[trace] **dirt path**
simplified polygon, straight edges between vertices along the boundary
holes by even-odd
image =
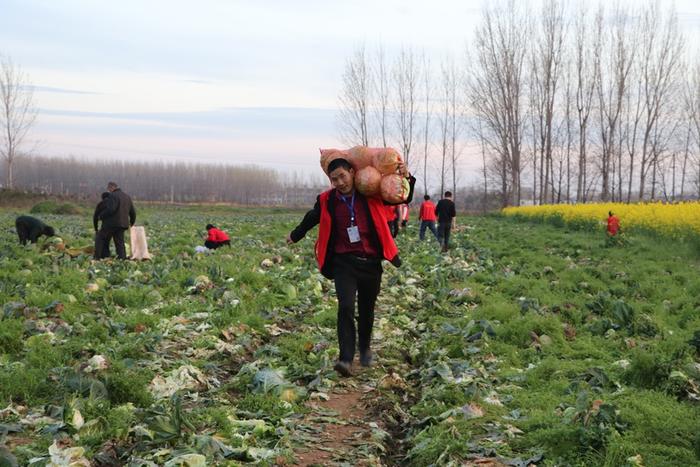
[[[328,395],[328,400],[320,400],[310,401],[307,405],[310,411],[297,428],[304,434],[297,439],[303,440],[304,445],[296,449],[295,465],[306,467],[333,465],[341,463],[363,466],[372,465],[368,456],[368,451],[356,452],[363,447],[366,447],[371,440],[372,430],[368,423],[373,422],[365,403],[366,398],[371,397],[374,389],[368,386],[364,386],[362,380],[356,376],[342,380]],[[356,374],[358,369],[354,367]]]

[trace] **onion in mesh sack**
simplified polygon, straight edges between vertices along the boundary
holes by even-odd
[[[378,170],[371,166],[368,166],[357,171],[355,175],[355,186],[359,192],[366,196],[377,196],[380,192],[382,177]]]
[[[407,200],[410,190],[410,184],[407,179],[398,174],[390,174],[382,177],[380,186],[381,196],[385,201],[392,203],[400,203]]]
[[[392,148],[382,148],[373,155],[373,160],[372,164],[382,175],[386,175],[395,173],[399,164],[402,160],[398,152]]]
[[[363,146],[356,146],[346,151],[347,159],[356,171],[360,170],[373,164],[374,155],[382,149],[378,148],[370,148]]]
[[[328,175],[328,166],[334,159],[340,158],[349,159],[346,151],[335,149],[320,149],[320,163],[323,171]]]

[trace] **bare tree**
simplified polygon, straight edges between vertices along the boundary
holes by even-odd
[[[560,2],[556,0],[547,0],[542,4],[541,22],[536,29],[535,44],[530,55],[532,90],[531,102],[535,105],[535,114],[539,139],[539,165],[540,171],[539,176],[540,202],[553,201],[553,168],[552,163],[554,119],[561,64],[563,60],[564,26],[563,8]]]
[[[418,107],[418,88],[421,70],[415,52],[410,48],[403,48],[395,62],[392,72],[394,88],[393,96],[394,104],[394,112],[401,151],[407,167],[411,168],[412,159],[410,158],[414,137]]]
[[[642,99],[639,97],[643,95],[643,84],[642,73],[640,70],[640,62],[636,61],[633,72],[634,76],[633,82],[635,83],[626,94],[626,98],[623,129],[624,133],[623,137],[628,158],[628,167],[629,173],[626,200],[627,204],[631,202],[632,190],[636,158],[638,152],[639,134],[641,130],[644,111]],[[622,196],[619,200],[622,201]]]
[[[700,56],[696,55],[693,64],[690,68],[685,95],[685,105],[690,123],[694,141],[696,157],[694,163],[695,167],[694,174],[695,175],[694,184],[696,188],[696,194],[700,199]]]
[[[368,122],[369,118],[371,91],[371,78],[369,66],[364,46],[359,46],[354,53],[346,62],[343,78],[343,85],[339,99],[340,103],[339,122],[342,137],[347,144],[369,146]]]
[[[683,156],[681,168],[680,192],[679,197],[684,200],[688,164],[690,153],[690,147],[692,131],[692,124],[690,120],[688,120],[685,126],[685,135],[683,149]]]
[[[565,154],[563,158],[566,162],[566,172],[565,201],[569,204],[571,201],[572,165],[572,149],[574,142],[574,138],[572,129],[573,125],[573,105],[574,101],[573,96],[573,80],[571,68],[571,61],[567,61],[565,69],[565,85],[563,126],[565,127]],[[560,171],[558,197],[558,202],[561,202],[562,190],[561,184],[563,177],[563,169],[561,161],[560,163]]]
[[[517,7],[515,0],[510,0],[503,9],[495,9],[488,5],[484,6],[482,22],[476,30],[474,47],[475,55],[470,63],[468,86],[469,104],[476,118],[481,120],[483,127],[482,137],[488,149],[488,153],[493,153],[501,172],[502,205],[519,205],[521,198],[521,161],[523,130],[525,122],[523,107],[525,89],[523,71],[527,47],[527,42],[524,38],[528,37],[530,29],[525,17]]]
[[[685,196],[685,188],[688,177],[688,171],[692,166],[692,153],[694,130],[697,113],[700,109],[700,76],[697,75],[700,73],[700,63],[696,56],[694,65],[687,63],[684,64],[684,76],[682,93],[683,103],[683,118],[685,129],[683,145],[683,157],[681,173],[680,196],[682,200]],[[694,88],[694,85],[698,86],[697,92]]]
[[[376,92],[377,108],[377,121],[379,128],[379,132],[381,139],[381,143],[383,147],[387,147],[388,135],[388,116],[390,100],[389,72],[387,68],[385,48],[381,45],[377,51],[377,55],[374,75],[375,79],[375,83],[374,88]]]
[[[539,152],[538,133],[538,122],[535,115],[537,106],[532,102],[533,98],[536,94],[532,88],[534,85],[534,80],[529,80],[530,86],[529,92],[528,119],[530,124],[529,127],[529,136],[532,141],[531,150],[527,153],[523,153],[523,163],[525,166],[529,160],[532,164],[532,200],[533,204],[541,204],[542,201],[539,195],[538,186],[539,188],[538,179],[539,172],[538,169],[538,156]]]
[[[430,68],[428,59],[426,57],[425,53],[423,53],[422,58],[424,93],[424,101],[425,105],[424,109],[425,119],[423,131],[423,141],[424,145],[423,150],[423,171],[422,175],[423,181],[423,190],[426,195],[428,192],[428,170],[429,148],[431,129],[432,106],[431,102],[432,88]]]
[[[601,54],[597,49],[602,45],[599,41],[589,42],[590,30],[587,23],[588,19],[588,14],[582,3],[575,20],[575,48],[574,52],[575,58],[576,85],[575,89],[576,97],[576,111],[578,126],[578,152],[576,202],[586,202],[585,194],[588,181],[588,153],[588,136],[589,120],[592,110],[596,79],[595,74],[594,57]]]
[[[601,177],[601,199],[605,201],[610,199],[611,195],[612,170],[614,158],[619,147],[617,139],[619,135],[619,120],[623,111],[624,98],[629,86],[629,75],[636,51],[633,46],[631,39],[629,14],[627,10],[618,5],[613,12],[609,23],[604,20],[604,11],[602,6],[596,18],[596,39],[599,43],[595,46],[596,90],[598,99],[599,125],[601,144],[600,158],[598,167]]]
[[[454,59],[450,58],[445,66],[444,74],[446,74],[444,83],[447,88],[449,133],[450,161],[452,180],[452,191],[454,199],[457,200],[457,188],[458,174],[457,176],[458,163],[462,150],[459,140],[463,130],[464,113],[462,105],[463,99],[460,92],[462,88],[461,81]]]
[[[673,9],[669,10],[665,18],[659,13],[657,4],[651,4],[643,13],[641,54],[643,90],[639,98],[643,101],[644,116],[643,138],[641,148],[639,187],[639,200],[644,199],[646,178],[650,169],[655,170],[658,166],[656,150],[664,143],[659,140],[669,136],[662,125],[669,122],[665,119],[667,107],[674,102],[675,83],[678,79],[678,74],[681,64],[681,56],[683,48],[683,38],[678,28],[677,15]]]
[[[15,177],[14,170],[16,161],[20,154],[19,149],[23,144],[28,133],[35,121],[37,113],[33,98],[33,89],[26,74],[8,58],[0,57],[0,154],[6,163],[6,188],[13,189],[15,185]]]
[[[488,170],[486,153],[485,140],[482,136],[481,122],[479,121],[477,129],[477,135],[481,143],[482,167],[483,185],[483,189],[482,204],[483,212],[486,212],[487,207],[488,191]]]
[[[440,95],[440,114],[439,119],[441,156],[440,173],[440,192],[441,196],[445,192],[447,172],[448,168],[447,164],[449,160],[451,136],[450,138],[451,120],[451,91],[454,90],[454,84],[451,82],[452,76],[443,62],[441,72]]]

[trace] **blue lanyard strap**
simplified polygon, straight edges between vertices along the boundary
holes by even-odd
[[[351,226],[353,226],[355,222],[354,204],[355,200],[355,192],[353,191],[350,204],[349,202],[348,204],[347,198],[341,194],[340,196],[342,200],[346,205],[348,208],[350,212],[351,220]]]

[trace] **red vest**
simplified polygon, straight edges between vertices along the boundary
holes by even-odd
[[[211,228],[208,232],[208,236],[207,240],[210,241],[217,242],[221,242],[229,240],[229,238],[227,234],[223,231],[219,229],[215,228]]]
[[[431,201],[427,200],[421,204],[419,218],[423,221],[436,221],[435,209],[435,205]]]
[[[380,244],[380,248],[383,258],[391,262],[397,259],[398,255],[398,250],[390,232],[385,215],[384,204],[378,198],[367,197],[366,199],[372,221]],[[329,244],[332,229],[332,224],[333,220],[328,209],[329,195],[335,190],[329,190],[322,193],[319,198],[321,211],[320,218],[318,238],[315,247],[315,254],[319,268],[322,272],[328,255],[329,249],[333,247]]]

